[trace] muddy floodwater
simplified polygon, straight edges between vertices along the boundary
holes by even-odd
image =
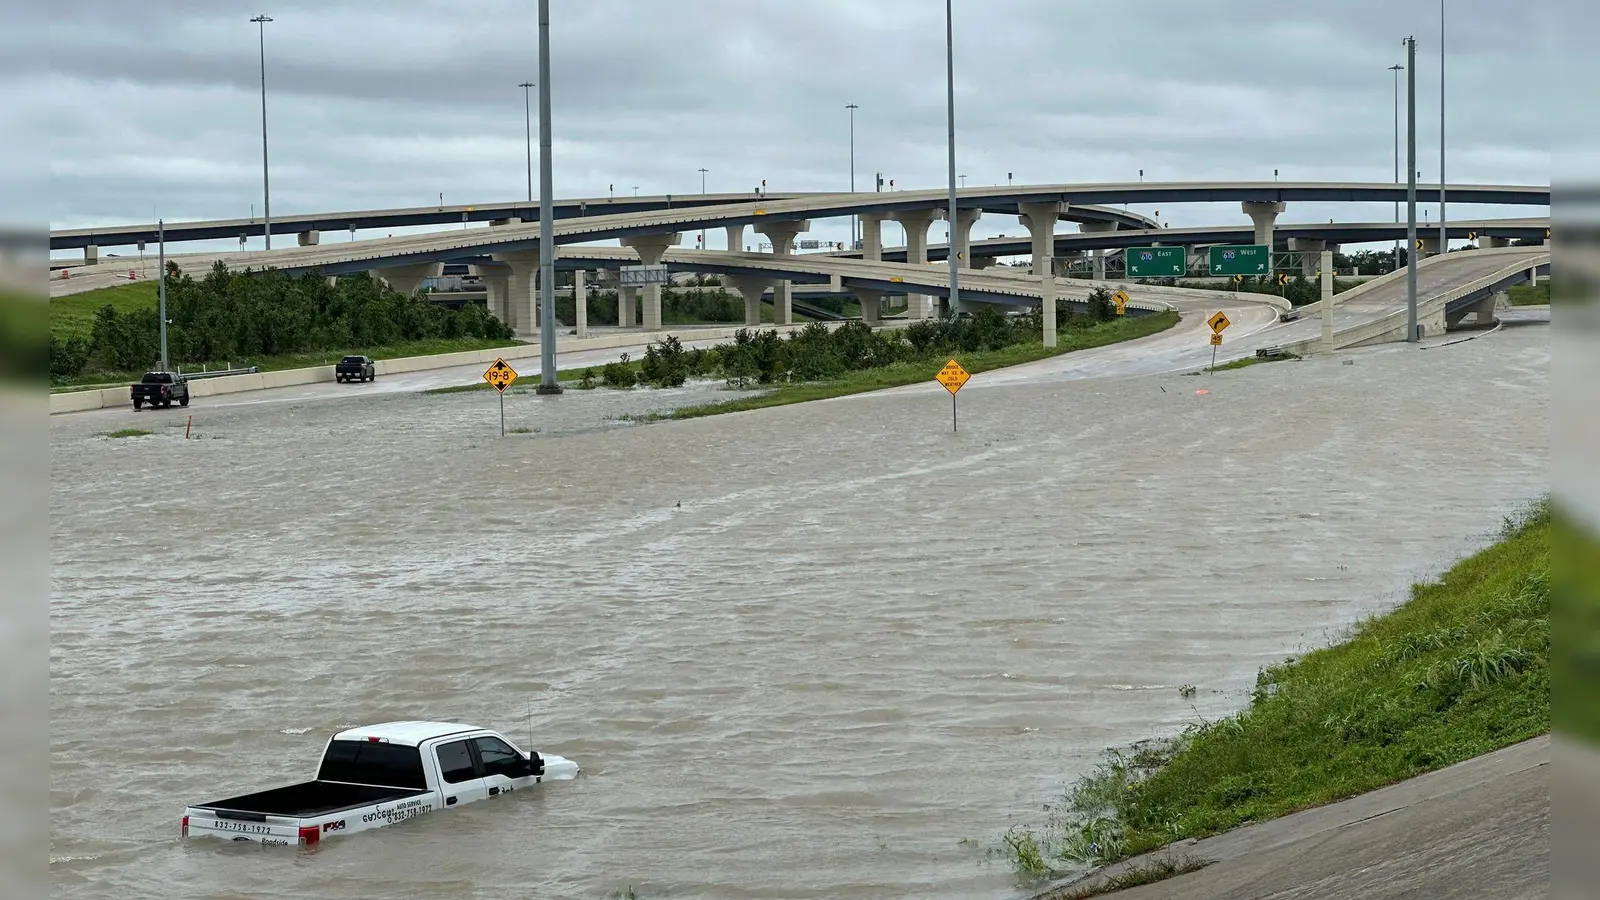
[[[955,434],[943,390],[904,391],[693,421],[626,427],[616,414],[706,398],[707,390],[511,397],[503,440],[493,394],[419,395],[174,411],[56,416],[52,427],[51,873],[58,898],[602,898],[631,885],[641,898],[1005,898],[1021,895],[1008,866],[987,854],[1010,823],[1030,823],[1103,749],[1237,709],[1261,666],[1325,641],[1478,545],[1548,484],[1548,327],[1525,327],[1426,352],[1401,345],[1215,375],[1073,379],[1042,365],[1039,378],[967,385]],[[178,838],[183,806],[308,778],[330,732],[401,717],[479,722],[580,762],[581,777],[327,843],[312,853]],[[152,429],[150,437],[101,437],[126,426]]]

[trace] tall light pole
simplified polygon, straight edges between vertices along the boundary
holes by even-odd
[[[1440,211],[1439,232],[1439,253],[1448,253],[1447,214],[1446,210],[1445,139],[1445,0],[1440,0],[1440,38],[1441,42],[1440,57],[1440,170],[1439,207]]]
[[[165,372],[170,371],[167,335],[167,320],[165,278],[166,274],[164,240],[164,222],[158,219],[158,263],[159,271],[158,294],[160,338],[160,371]]]
[[[271,250],[270,185],[268,170],[268,156],[265,73],[264,60],[264,25],[274,20],[264,14],[251,18],[252,23],[258,24],[260,53],[262,131],[263,174],[264,194],[264,227],[265,249]]]
[[[849,113],[849,159],[850,193],[855,193],[854,166],[854,111],[860,107],[856,104],[850,103],[845,106]],[[852,241],[851,248],[855,250],[859,237],[859,216],[852,216]]]
[[[539,33],[539,81],[541,114],[540,197],[539,214],[540,308],[541,380],[536,393],[543,395],[562,394],[556,369],[555,336],[555,254],[553,211],[553,180],[551,158],[550,42],[549,37],[549,0],[538,0]]]
[[[526,81],[517,85],[524,90],[525,100],[525,123],[527,158],[527,182],[528,200],[531,205],[533,201],[533,184],[531,126],[531,98],[530,89],[535,86],[534,83]]]
[[[1400,149],[1399,85],[1398,80],[1399,72],[1405,69],[1404,65],[1396,64],[1388,68],[1394,73],[1394,182],[1398,187],[1399,181]],[[1400,242],[1397,238],[1394,245],[1394,269],[1400,268]],[[1394,202],[1394,223],[1399,224],[1399,200]]]
[[[1407,54],[1408,95],[1407,118],[1407,150],[1408,172],[1407,203],[1408,207],[1407,230],[1409,261],[1407,268],[1407,325],[1406,342],[1418,343],[1417,274],[1421,254],[1417,252],[1417,215],[1416,120],[1416,42],[1414,36],[1406,38]]]
[[[960,311],[958,266],[959,262],[955,249],[954,232],[958,221],[957,202],[953,67],[953,23],[952,0],[946,0],[947,50],[947,135],[948,157],[948,215],[952,231],[949,250],[947,254],[949,269],[949,285],[948,312],[953,319]]]

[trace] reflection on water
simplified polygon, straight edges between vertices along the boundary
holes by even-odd
[[[420,396],[193,411],[199,440],[184,441],[168,415],[147,439],[96,438],[116,417],[60,417],[52,423],[52,874],[59,897],[602,897],[631,883],[641,896],[874,898],[919,893],[990,899],[1014,891],[1010,871],[983,853],[1011,821],[1028,821],[1103,749],[1237,707],[1260,666],[1323,641],[1476,545],[1547,483],[1547,328],[1523,328],[1427,354],[1396,346],[1355,354],[1355,365],[1305,360],[1215,375],[968,385],[954,435],[944,394],[906,392],[648,427],[618,427],[608,419],[668,402],[701,402],[706,390],[511,397],[507,424],[535,431],[500,439],[494,395]],[[309,777],[327,734],[346,726],[414,716],[478,721],[580,762],[581,778],[299,853],[178,840],[182,805]]]

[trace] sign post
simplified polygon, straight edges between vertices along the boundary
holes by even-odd
[[[962,367],[958,361],[952,358],[945,365],[936,376],[936,380],[945,387],[952,397],[952,431],[956,432],[957,428],[956,396],[959,391],[970,378],[970,374]]]
[[[518,376],[515,370],[502,358],[497,358],[484,373],[483,378],[496,389],[500,399],[500,418],[501,436],[505,436],[504,399],[505,392]]]
[[[1210,370],[1214,372],[1217,348],[1222,342],[1222,332],[1232,324],[1224,312],[1219,311],[1206,321],[1212,330],[1210,341],[1212,348],[1212,360]]]

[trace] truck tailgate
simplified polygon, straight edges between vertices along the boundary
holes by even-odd
[[[213,837],[234,841],[250,841],[271,846],[290,846],[300,844],[302,820],[297,818],[217,811],[190,807],[185,813],[182,826],[184,835],[191,837]]]

